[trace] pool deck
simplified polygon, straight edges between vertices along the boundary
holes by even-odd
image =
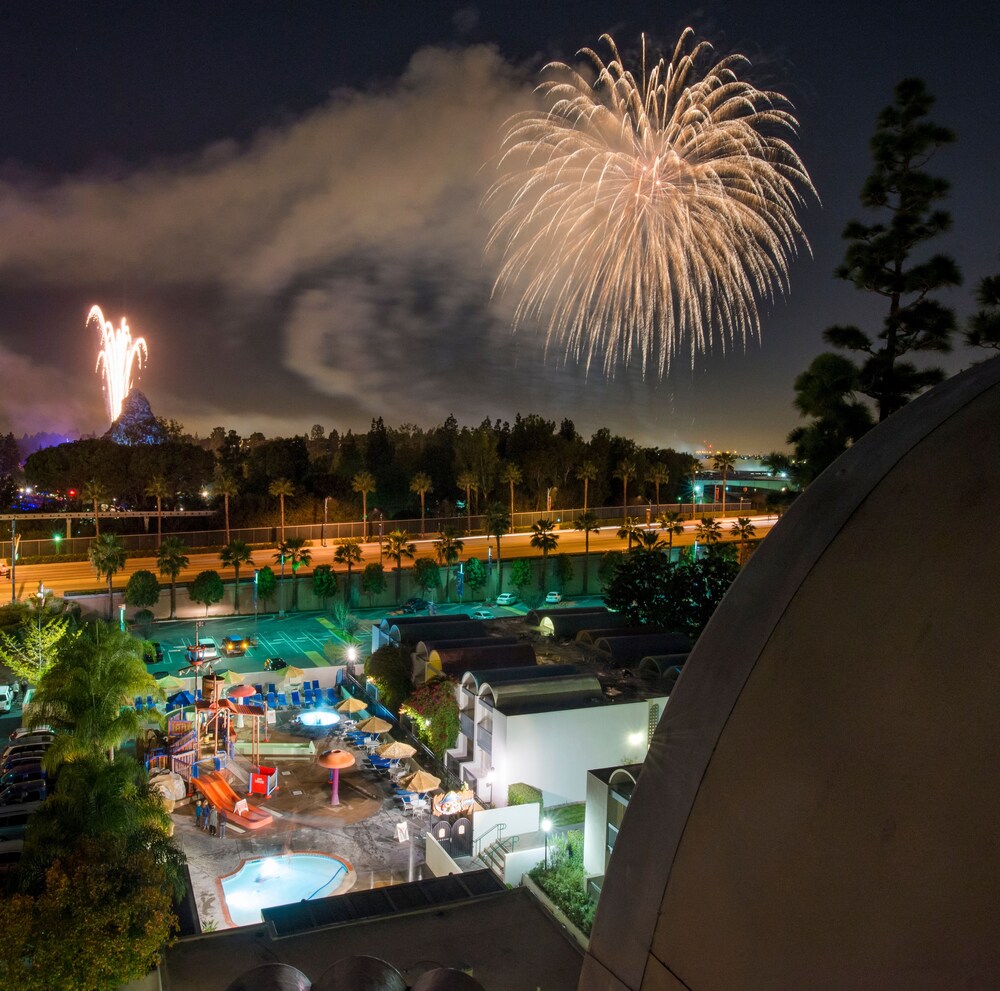
[[[224,840],[194,826],[193,804],[182,806],[174,811],[175,838],[187,855],[195,902],[202,927],[231,928],[224,911],[220,878],[238,870],[244,860],[290,853],[329,853],[350,863],[353,873],[337,892],[374,888],[430,876],[424,864],[424,831],[430,823],[427,813],[405,816],[395,805],[386,780],[358,768],[341,772],[339,794],[341,805],[330,807],[329,771],[309,759],[272,759],[279,772],[280,787],[271,797],[253,796],[250,804],[274,813],[274,823],[260,829],[239,831],[239,824],[230,820]],[[396,826],[405,819],[411,839],[403,844],[397,840]],[[326,749],[319,739],[317,749]],[[241,792],[238,781],[233,787]]]

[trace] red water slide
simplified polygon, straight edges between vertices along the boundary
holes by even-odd
[[[246,800],[239,796],[222,776],[215,772],[211,772],[201,777],[191,779],[192,783],[217,810],[225,811],[232,822],[238,820],[240,825],[248,829],[256,829],[272,823],[273,817],[269,814],[247,805]],[[240,811],[236,811],[237,805],[241,806]]]

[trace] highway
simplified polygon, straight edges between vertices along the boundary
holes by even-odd
[[[16,566],[16,598],[31,596],[41,582],[57,596],[72,592],[104,591],[107,587],[106,581],[98,577],[90,563],[77,561]],[[189,565],[178,578],[179,583],[190,582],[203,570],[216,570],[227,583],[233,579],[232,569],[223,569],[216,553],[189,554]],[[540,552],[530,546],[530,532],[504,535],[500,544],[503,561],[540,556]],[[590,553],[598,555],[611,550],[625,550],[628,543],[617,536],[618,525],[610,525],[590,534]],[[165,589],[169,583],[159,574],[155,557],[129,558],[123,570],[113,577],[113,588],[122,590],[133,572],[145,569],[157,574]],[[317,564],[330,564],[339,572],[346,572],[346,568],[334,564],[335,543],[330,542],[326,548],[313,541],[308,547],[312,554],[311,566],[299,568],[299,576],[308,575]],[[579,555],[584,553],[584,534],[574,529],[556,530],[560,542],[553,554],[564,553]],[[473,556],[486,560],[488,543],[496,554],[495,541],[482,535],[463,537],[462,561]],[[279,567],[275,560],[277,548],[253,550],[253,564],[241,567],[241,583],[252,575],[253,569],[269,565],[278,573]],[[379,545],[376,541],[362,545],[364,560],[353,572],[357,575],[366,563],[379,561]],[[418,557],[435,558],[434,545],[435,536],[414,540]],[[686,522],[684,534],[673,538],[674,546],[689,546],[694,543],[697,523]],[[764,537],[778,520],[776,516],[753,517],[757,537]],[[736,519],[732,518],[720,519],[726,541],[730,541],[729,526]],[[382,561],[387,574],[395,568],[394,562],[383,555]],[[286,567],[286,577],[290,576],[290,568]],[[413,562],[404,562],[405,568]]]

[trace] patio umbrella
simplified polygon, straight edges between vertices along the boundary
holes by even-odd
[[[367,705],[363,701],[353,697],[350,697],[345,699],[335,707],[339,711],[349,713],[357,712],[366,709]]]
[[[379,748],[377,752],[379,756],[389,759],[400,759],[412,757],[415,753],[416,749],[410,745],[399,741],[392,741]]]
[[[296,666],[287,666],[282,672],[280,676],[281,680],[290,681],[301,681],[305,674],[304,670]]]
[[[191,705],[195,702],[194,695],[188,691],[180,691],[168,697],[167,702],[168,708],[179,708]]]
[[[241,684],[234,687],[230,688],[227,694],[229,698],[235,700],[238,704],[242,703],[255,694],[255,690],[253,686],[246,684]],[[243,729],[245,725],[243,712],[237,714],[237,728]]]
[[[166,674],[156,679],[157,686],[167,691],[178,689],[182,689],[187,685],[187,681],[170,674]]]
[[[417,769],[414,773],[401,779],[401,784],[410,791],[418,792],[422,793],[437,790],[440,785],[440,779],[421,769]]]
[[[335,749],[322,753],[317,762],[322,766],[330,769],[332,789],[331,794],[331,805],[339,805],[338,789],[339,785],[339,771],[355,765],[355,757],[345,750]]]
[[[392,729],[392,724],[376,716],[374,716],[357,723],[357,728],[369,734],[379,734],[387,732]]]
[[[224,687],[229,688],[244,683],[244,677],[231,670],[228,670],[221,675],[221,680]]]

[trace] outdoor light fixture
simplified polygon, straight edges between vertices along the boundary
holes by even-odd
[[[642,732],[636,732],[629,734],[628,741],[631,746],[639,746],[643,741],[646,735]]]
[[[346,653],[346,657],[349,662],[353,662],[357,660],[357,649],[354,645],[347,647]]]
[[[544,850],[544,869],[548,870],[548,835],[552,828],[552,820],[546,817],[541,820],[541,827],[544,834],[544,841],[545,845]]]

